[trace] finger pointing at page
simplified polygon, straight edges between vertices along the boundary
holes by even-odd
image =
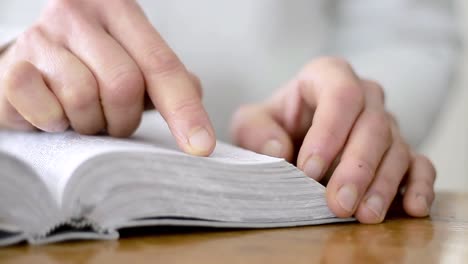
[[[148,94],[155,105],[167,122],[180,147],[186,152],[197,155],[209,155],[215,147],[215,134],[198,92],[197,84],[192,79],[189,72],[150,23],[136,2],[130,1],[116,1],[113,5],[112,12],[102,7],[105,26],[110,33],[128,52],[138,65],[144,77]]]

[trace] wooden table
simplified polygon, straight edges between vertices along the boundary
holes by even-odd
[[[0,263],[139,263],[254,263],[258,262],[269,263],[431,263],[468,263],[468,194],[458,194],[442,193],[437,196],[430,219],[412,219],[404,217],[393,217],[379,225],[363,225],[355,223],[286,229],[246,231],[211,231],[207,230],[167,232],[160,230],[153,232],[152,236],[123,238],[119,241],[103,242],[81,242],[37,247],[31,246],[22,246],[0,249]]]

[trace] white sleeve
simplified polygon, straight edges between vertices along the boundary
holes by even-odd
[[[360,76],[377,81],[384,86],[390,111],[395,114],[400,124],[404,137],[414,146],[419,145],[428,133],[450,87],[459,52],[459,47],[457,25],[454,9],[456,4],[451,0],[356,0],[352,1],[344,0],[337,0],[336,19],[336,34],[331,43],[331,52],[344,57],[351,62]]]

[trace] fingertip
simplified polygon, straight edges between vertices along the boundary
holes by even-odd
[[[88,126],[81,126],[81,134],[93,135],[98,133],[104,129],[107,125],[107,131],[110,136],[118,138],[127,138],[133,135],[140,125],[142,120],[142,108],[135,108],[130,110],[124,111],[127,112],[130,118],[123,122],[114,123],[114,125],[110,126],[107,121],[90,123]],[[115,111],[114,110],[114,114],[119,112]]]
[[[2,77],[3,87],[3,91],[6,97],[11,101],[10,98],[14,98],[20,89],[25,88],[23,87],[28,87],[40,76],[40,72],[36,69],[34,65],[27,61],[18,61],[10,66],[10,67],[6,69]]]
[[[283,155],[283,145],[279,140],[275,139],[270,139],[264,144],[260,152],[261,154],[268,155],[268,156],[281,158]]]
[[[372,195],[364,200],[359,206],[356,212],[355,216],[360,223],[367,224],[377,224],[382,222],[385,218],[387,210],[386,206],[384,201],[380,195]]]
[[[63,118],[56,121],[51,122],[48,124],[42,127],[40,127],[40,129],[46,132],[53,133],[60,133],[66,131],[69,127],[69,121],[64,118]]]
[[[405,195],[403,203],[404,208],[407,214],[414,217],[426,217],[429,215],[430,211],[430,205],[433,203],[429,201],[429,200],[427,196],[422,194],[417,194],[413,195]]]
[[[262,104],[258,105],[251,105],[240,107],[233,116],[231,123],[231,136],[234,142],[241,147],[254,151],[258,153],[274,157],[281,158],[292,161],[294,154],[294,146],[286,130],[276,121],[272,115]]]
[[[9,104],[28,122],[39,129],[48,132],[56,133],[65,131],[68,127],[69,123],[60,104],[55,96],[49,89],[43,79],[41,72],[32,64],[26,61],[19,61],[12,65],[5,75],[4,81],[5,91],[5,96]]]
[[[186,152],[192,155],[199,156],[209,156],[213,152],[216,145],[216,140],[214,134],[210,133],[208,129],[202,127],[198,127],[191,130],[188,137],[187,144]]]
[[[336,190],[333,188],[327,188],[327,193],[326,191],[328,205],[332,212],[338,217],[342,218],[351,217],[354,213],[356,209],[357,202],[359,198],[358,187],[354,184],[345,184]]]
[[[313,179],[317,181],[320,181],[324,173],[325,167],[325,162],[320,156],[316,155],[313,155],[305,161],[300,167],[304,172],[306,175]]]
[[[408,181],[403,199],[403,206],[406,213],[411,216],[416,217],[425,217],[429,215],[431,206],[435,196],[434,187],[434,183],[436,176],[436,172],[435,168],[430,160],[424,156],[420,155],[415,155],[412,162],[408,177]]]

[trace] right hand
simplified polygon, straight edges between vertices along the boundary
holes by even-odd
[[[148,20],[136,1],[128,0],[101,1],[97,0],[51,0],[37,22],[16,40],[5,52],[0,59],[0,127],[9,129],[22,130],[38,129],[49,132],[61,132],[70,127],[81,134],[94,134],[106,130],[110,136],[125,137],[131,135],[139,125],[144,107],[145,92],[167,122],[180,147],[188,153],[196,155],[209,155],[215,147],[215,136],[210,120],[201,102],[200,86]]]

